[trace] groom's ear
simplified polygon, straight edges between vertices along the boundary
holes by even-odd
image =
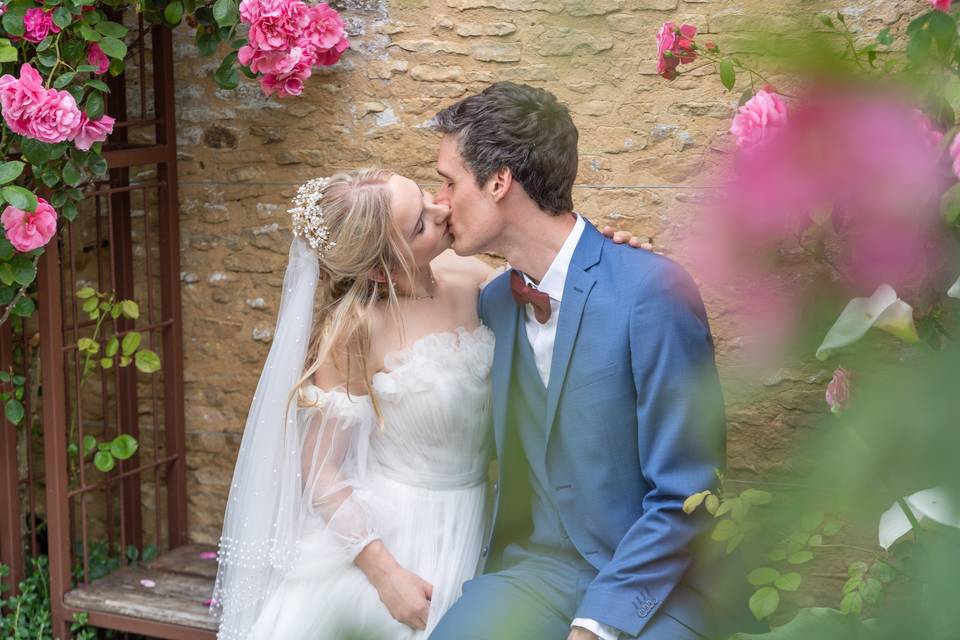
[[[488,186],[495,202],[499,202],[506,196],[509,191],[513,181],[512,173],[510,169],[506,167],[502,167],[492,175],[488,181]]]

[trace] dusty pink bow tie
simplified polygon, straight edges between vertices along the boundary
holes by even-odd
[[[532,304],[536,320],[544,325],[550,318],[551,312],[550,298],[548,294],[527,285],[523,277],[516,269],[511,271],[510,281],[511,291],[515,301],[520,306],[527,304]]]

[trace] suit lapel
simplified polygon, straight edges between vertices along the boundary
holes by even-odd
[[[564,287],[563,299],[560,306],[558,323],[553,352],[548,389],[546,425],[548,442],[554,424],[561,394],[573,349],[577,338],[585,305],[596,280],[587,270],[599,261],[603,243],[601,235],[588,221],[570,263]]]
[[[507,301],[501,305],[501,315],[496,316],[503,324],[500,330],[496,335],[492,377],[493,395],[493,406],[495,441],[498,458],[502,459],[502,448],[505,440],[508,398],[513,367],[514,352],[516,341],[516,333],[520,316],[520,310],[517,306],[508,292],[503,298]]]

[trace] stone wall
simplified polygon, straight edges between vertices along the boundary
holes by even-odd
[[[286,206],[298,185],[311,177],[364,165],[383,165],[414,178],[428,188],[436,184],[434,165],[437,138],[423,126],[438,109],[496,80],[511,80],[546,87],[570,106],[581,135],[581,162],[575,194],[576,208],[598,224],[611,223],[668,247],[700,198],[702,177],[730,146],[727,130],[741,89],[726,94],[708,66],[670,83],[655,75],[655,33],[664,20],[692,22],[722,45],[751,27],[751,17],[760,15],[786,30],[796,12],[811,12],[832,6],[810,2],[728,0],[348,0],[337,5],[350,24],[352,48],[337,67],[315,74],[300,98],[266,99],[254,82],[245,79],[235,92],[218,90],[210,77],[219,60],[200,58],[186,30],[177,34],[177,98],[179,141],[190,531],[193,540],[216,541],[247,408],[269,347],[289,240]],[[742,338],[735,336],[724,306],[707,290],[730,413],[729,440],[731,475],[748,478],[776,469],[789,469],[791,445],[819,414],[828,373],[815,366],[775,371],[763,380],[740,384],[733,362]],[[850,6],[835,4],[858,30],[870,34],[920,11],[924,0],[858,0]]]

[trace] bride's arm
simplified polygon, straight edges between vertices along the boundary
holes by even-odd
[[[303,436],[301,464],[305,498],[311,511],[324,519],[330,532],[343,546],[348,555],[367,577],[394,618],[414,629],[424,629],[433,586],[400,565],[379,538],[373,519],[362,498],[363,488],[357,477],[361,462],[359,451],[366,447],[373,425],[354,416],[338,414],[332,402],[311,414]],[[318,388],[339,386],[330,383],[337,378],[331,374],[332,368],[325,368],[313,378]]]

